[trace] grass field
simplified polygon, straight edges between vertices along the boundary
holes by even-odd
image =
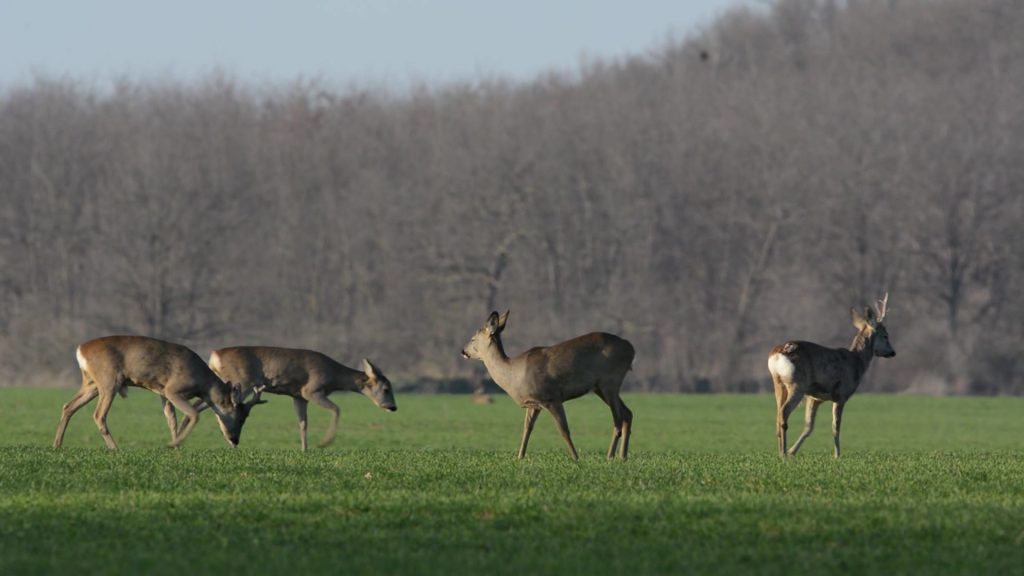
[[[546,573],[613,574],[682,573],[745,574],[857,573],[872,574],[1024,574],[1024,399],[856,396],[844,417],[844,459],[833,461],[827,409],[799,457],[783,463],[775,455],[773,399],[767,396],[626,396],[636,416],[631,459],[624,463],[603,460],[612,425],[606,408],[593,396],[566,405],[581,461],[568,460],[549,416],[541,416],[526,461],[514,461],[523,418],[507,397],[490,406],[475,405],[463,396],[399,396],[399,412],[389,415],[358,395],[334,395],[342,409],[342,423],[334,446],[301,454],[290,400],[274,396],[251,417],[238,450],[228,448],[208,412],[181,450],[165,449],[168,435],[156,396],[135,390],[115,401],[108,423],[122,451],[106,452],[87,406],[73,418],[62,451],[49,448],[61,406],[74,391],[0,389],[0,574],[190,574],[222,573],[515,574]],[[326,425],[326,412],[310,409],[312,444]],[[799,414],[791,421],[791,434],[800,429]]]

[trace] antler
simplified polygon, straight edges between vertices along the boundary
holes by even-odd
[[[875,306],[877,314],[877,320],[882,322],[887,312],[887,307],[888,293],[886,292],[883,299],[876,301]]]
[[[262,392],[266,389],[266,385],[263,385],[255,387],[250,391],[253,393],[252,397],[248,400],[243,403],[251,407],[252,406],[267,402],[260,399]]]

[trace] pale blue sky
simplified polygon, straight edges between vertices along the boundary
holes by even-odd
[[[582,58],[609,57],[646,52],[672,35],[685,35],[743,0],[519,0],[502,2],[461,0],[301,0],[274,2],[230,0],[183,0],[156,2],[141,0],[0,0],[0,87],[29,82],[35,73],[103,81],[122,74],[137,78],[172,77],[185,80],[219,67],[249,82],[274,81],[316,76],[333,83],[370,83],[399,87],[414,81],[440,82],[486,74],[522,79],[547,69],[574,69]]]

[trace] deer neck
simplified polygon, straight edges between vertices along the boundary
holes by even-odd
[[[341,390],[356,392],[361,392],[368,386],[369,378],[365,373],[353,370],[344,377],[339,379],[338,385],[338,389]]]
[[[203,397],[203,399],[210,407],[221,420],[224,416],[222,406],[231,403],[231,396],[232,392],[231,385],[220,381],[212,385]]]
[[[500,338],[494,338],[481,358],[488,372],[497,385],[507,392],[510,392],[514,379],[512,375],[512,362],[506,354],[503,348]]]
[[[368,380],[366,374],[360,371],[350,368],[339,363],[335,363],[329,373],[328,384],[331,391],[347,391],[360,392],[365,386]]]
[[[868,334],[862,331],[856,335],[850,347],[850,351],[854,353],[859,363],[858,380],[867,370],[874,356],[874,333]]]

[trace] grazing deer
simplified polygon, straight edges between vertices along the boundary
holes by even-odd
[[[484,392],[474,391],[471,396],[472,403],[479,405],[489,405],[494,403],[494,399],[491,395]]]
[[[376,405],[390,412],[397,410],[390,381],[367,359],[363,358],[363,371],[351,369],[321,353],[309,350],[266,347],[232,347],[216,350],[210,355],[209,365],[216,375],[244,391],[260,386],[269,393],[291,396],[299,421],[300,441],[303,452],[307,449],[307,408],[310,401],[330,411],[332,415],[328,428],[319,446],[328,446],[335,438],[339,417],[339,407],[327,397],[337,390],[359,392],[370,398]],[[199,411],[206,408],[198,405]]]
[[[849,349],[825,347],[806,341],[790,341],[775,347],[769,356],[768,367],[772,376],[777,406],[776,432],[778,439],[780,457],[786,457],[788,418],[806,394],[807,398],[804,430],[788,453],[793,457],[813,430],[816,412],[821,403],[828,400],[833,401],[833,423],[834,457],[840,458],[840,428],[844,406],[857,389],[874,356],[890,358],[896,355],[883,322],[886,315],[888,294],[881,300],[876,302],[876,309],[866,308],[863,314],[853,307],[851,310],[852,321],[858,332]]]
[[[188,401],[198,397],[213,408],[225,438],[231,446],[237,446],[242,428],[253,406],[264,403],[257,392],[252,400],[244,403],[239,389],[234,389],[216,376],[195,352],[184,346],[143,336],[108,336],[84,342],[75,350],[82,377],[81,388],[71,400],[64,405],[53,446],[60,448],[70,418],[82,407],[98,396],[99,400],[93,418],[108,448],[117,448],[105,421],[115,394],[126,395],[125,387],[130,386],[145,388],[161,396],[168,425],[172,433],[171,447],[179,447],[197,423],[198,413]],[[180,431],[176,430],[175,406],[192,419]]]
[[[462,352],[463,357],[482,360],[492,379],[518,404],[526,410],[522,438],[517,458],[524,458],[535,422],[542,408],[551,413],[573,459],[578,461],[578,455],[570,436],[563,403],[593,391],[610,407],[614,423],[613,434],[607,457],[614,458],[621,437],[621,459],[627,458],[633,413],[626,407],[619,394],[625,375],[631,368],[635,353],[633,346],[627,341],[615,335],[597,332],[588,334],[548,347],[535,347],[512,359],[505,354],[500,336],[506,325],[509,311],[499,317],[498,312],[492,312],[483,327],[477,331]]]

